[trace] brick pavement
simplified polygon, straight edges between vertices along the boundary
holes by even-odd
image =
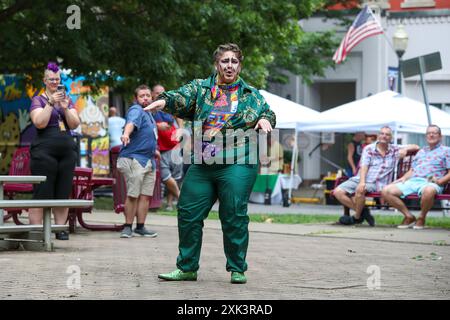
[[[392,228],[347,227],[331,225],[288,225],[252,223],[248,256],[248,283],[244,285],[233,285],[229,283],[229,275],[226,271],[219,221],[206,220],[198,282],[162,282],[157,279],[157,273],[174,270],[178,238],[175,218],[151,215],[148,220],[150,228],[155,229],[160,235],[155,239],[142,238],[120,239],[117,232],[94,232],[78,229],[76,234],[72,234],[70,241],[55,241],[56,252],[0,251],[0,267],[5,271],[0,274],[0,299],[181,299],[263,299],[443,299],[450,300],[450,233],[446,230],[399,230]],[[98,212],[88,218],[93,221],[119,221],[123,217],[107,212]],[[379,289],[369,289],[367,284],[377,287],[374,270],[379,270]]]

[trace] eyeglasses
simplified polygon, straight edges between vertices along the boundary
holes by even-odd
[[[60,78],[47,78],[47,81],[52,82],[59,82],[60,80]]]
[[[438,132],[427,132],[426,134],[427,136],[432,135],[440,135],[440,133]]]

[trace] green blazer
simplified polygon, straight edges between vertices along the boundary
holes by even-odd
[[[195,134],[196,124],[203,124],[213,109],[214,103],[211,92],[214,85],[215,73],[206,79],[196,79],[181,87],[175,90],[167,91],[161,94],[158,98],[166,100],[166,107],[162,110],[182,119],[192,121],[194,134]],[[221,131],[225,142],[227,134],[230,129],[246,131],[254,128],[260,119],[267,119],[274,129],[276,122],[276,117],[263,97],[256,88],[250,86],[242,79],[238,94],[238,107],[236,112],[225,124]],[[236,163],[237,159],[244,157],[247,162],[249,161],[249,147],[250,139],[247,139],[245,146],[238,141],[233,147],[234,159],[233,163]],[[229,143],[223,150],[231,151]],[[223,155],[229,158],[230,154],[229,152]],[[228,163],[225,159],[223,163]]]

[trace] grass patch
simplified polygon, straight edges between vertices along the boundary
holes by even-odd
[[[291,224],[309,224],[332,223],[337,222],[340,216],[338,215],[313,215],[305,213],[299,214],[250,214],[250,222],[258,222],[262,223],[270,221],[274,223]],[[402,222],[403,216],[374,215],[376,220],[376,225],[381,226],[394,226],[398,225]],[[426,224],[427,227],[434,227],[450,229],[450,218],[446,217],[428,217]],[[94,208],[100,210],[113,210],[113,200],[109,197],[96,197],[95,200]],[[155,214],[167,216],[176,216],[178,212],[174,211],[158,210]],[[219,218],[217,211],[211,211],[208,218],[218,220]]]
[[[340,216],[338,215],[317,215],[305,214],[250,214],[250,221],[263,223],[270,219],[272,223],[293,224],[309,224],[332,223],[337,222]],[[400,216],[383,216],[375,215],[376,225],[381,226],[390,226],[392,227],[401,224],[403,218]],[[434,227],[450,229],[450,218],[438,217],[431,217],[427,219],[426,227]],[[177,211],[165,211],[161,210],[156,212],[156,214],[168,216],[177,216]],[[217,220],[219,219],[217,211],[211,211],[208,218]]]
[[[110,197],[95,197],[94,206],[95,209],[100,210],[113,210],[114,208],[113,203],[113,199]]]

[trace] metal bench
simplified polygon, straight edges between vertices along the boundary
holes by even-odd
[[[10,209],[21,208],[25,209],[34,208],[44,208],[44,221],[43,225],[16,225],[0,226],[0,237],[4,240],[8,240],[11,233],[24,233],[34,231],[43,231],[43,241],[39,247],[47,251],[53,251],[53,245],[51,241],[51,232],[56,231],[67,230],[69,226],[54,225],[55,230],[52,229],[51,220],[51,208],[60,207],[79,208],[93,206],[93,201],[85,200],[74,200],[69,199],[65,200],[0,200],[0,209]],[[32,239],[16,239],[13,241],[37,241]],[[7,235],[6,238],[1,235]],[[37,242],[41,242],[38,239]]]
[[[13,198],[16,193],[20,188],[17,186],[26,185],[32,186],[32,184],[42,182],[46,180],[46,176],[19,175],[13,175],[12,174],[5,176],[0,176],[0,200],[4,200],[4,192],[9,200],[13,200]],[[4,220],[6,220],[12,215],[16,224],[21,224],[17,217],[21,212],[22,207],[8,212],[8,215],[4,216],[3,210],[4,209],[0,208],[0,225],[3,225]],[[15,186],[13,193],[11,186]]]

